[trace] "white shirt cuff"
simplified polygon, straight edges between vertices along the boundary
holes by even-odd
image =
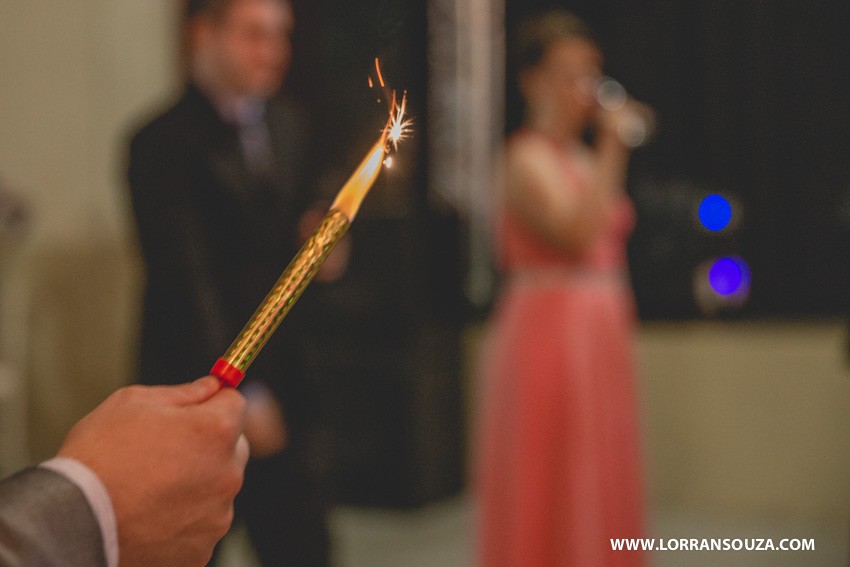
[[[102,536],[104,548],[104,552],[108,567],[118,567],[119,550],[116,519],[111,499],[104,485],[94,472],[82,463],[71,458],[56,457],[40,464],[39,466],[53,471],[62,475],[79,487],[87,500],[98,522]]]

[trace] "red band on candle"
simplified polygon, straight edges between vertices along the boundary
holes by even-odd
[[[209,373],[219,378],[223,386],[236,388],[244,377],[245,373],[234,366],[224,359],[219,357]]]

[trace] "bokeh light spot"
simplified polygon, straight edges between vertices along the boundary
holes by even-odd
[[[718,231],[722,230],[728,226],[732,218],[732,208],[730,202],[724,197],[718,194],[710,194],[701,201],[699,208],[699,218],[704,227],[712,231]]]
[[[708,274],[709,282],[713,290],[718,294],[723,296],[727,296],[735,294],[747,293],[749,289],[749,268],[746,262],[742,259],[738,257],[725,257],[717,259],[710,269]]]

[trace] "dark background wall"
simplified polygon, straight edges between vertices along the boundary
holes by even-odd
[[[850,109],[847,102],[850,91],[850,4],[839,0],[809,2],[786,0],[765,1],[649,0],[640,2],[608,0],[547,2],[536,0],[510,0],[506,8],[509,27],[529,12],[554,6],[567,7],[586,19],[599,34],[606,56],[606,71],[626,85],[634,96],[651,104],[658,113],[658,133],[653,143],[637,152],[632,163],[630,189],[639,207],[640,221],[632,243],[632,272],[643,317],[688,317],[697,314],[687,288],[692,268],[703,256],[735,250],[745,258],[753,271],[751,300],[735,316],[807,316],[846,313],[849,284],[848,263],[850,256]],[[713,189],[738,197],[743,209],[742,223],[732,236],[712,237],[692,228],[693,200]],[[509,100],[509,123],[517,120],[516,96]]]

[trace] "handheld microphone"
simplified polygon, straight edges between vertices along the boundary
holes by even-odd
[[[617,122],[616,131],[622,143],[630,148],[636,148],[644,145],[649,142],[655,132],[655,115],[651,108],[643,104],[632,102],[624,86],[613,78],[606,76],[599,79],[594,90],[595,99],[601,108],[612,113],[622,113],[621,119]]]

